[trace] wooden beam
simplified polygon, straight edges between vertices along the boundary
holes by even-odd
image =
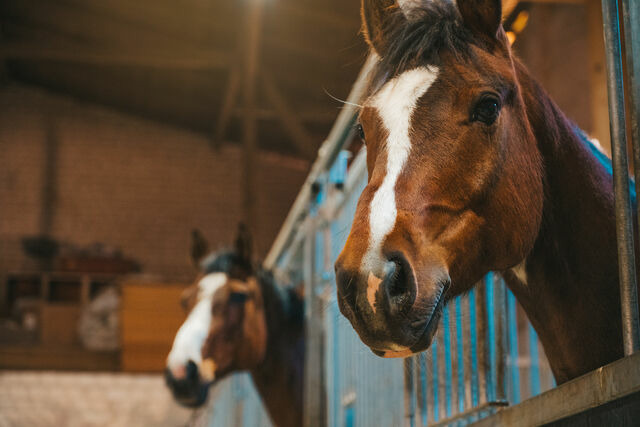
[[[339,112],[338,108],[331,109],[332,107],[330,106],[325,108],[305,109],[296,113],[297,116],[302,123],[332,123],[334,122]],[[255,110],[256,118],[259,120],[280,120],[280,115],[275,109],[260,108]],[[246,114],[246,110],[240,107],[234,109],[232,115],[236,117],[242,117]]]
[[[203,51],[199,53],[177,54],[157,53],[146,51],[126,51],[111,49],[90,49],[86,47],[73,46],[63,47],[49,47],[26,44],[5,44],[0,46],[0,56],[8,60],[47,61],[66,62],[90,65],[121,66],[131,66],[166,69],[203,70],[228,67],[231,63],[231,57],[224,52],[212,51]]]
[[[255,0],[248,2],[248,9],[246,18],[244,59],[243,82],[244,107],[247,111],[244,116],[243,143],[244,147],[243,166],[243,207],[245,223],[250,233],[256,238],[257,226],[257,208],[256,204],[257,193],[256,189],[257,183],[256,170],[257,132],[256,105],[256,93],[257,79],[260,60],[260,42],[262,31],[264,1]]]
[[[317,153],[313,138],[309,135],[301,121],[293,109],[288,104],[285,98],[278,88],[273,79],[268,73],[263,71],[261,75],[264,91],[267,98],[278,114],[279,118],[294,144],[300,153],[309,159],[313,159]]]
[[[240,70],[234,67],[230,71],[228,78],[228,82],[217,122],[214,135],[213,145],[215,149],[219,149],[225,136],[225,133],[232,115],[233,111],[238,99],[242,74]]]

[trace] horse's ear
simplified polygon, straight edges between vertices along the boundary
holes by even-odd
[[[202,259],[208,254],[209,248],[207,241],[202,234],[198,229],[194,229],[191,233],[191,257],[192,261],[196,267],[198,267]]]
[[[244,223],[240,223],[238,229],[238,234],[236,238],[235,247],[235,252],[247,265],[251,265],[252,259],[252,241],[250,233],[247,227]]]
[[[365,39],[371,48],[381,57],[385,56],[388,47],[387,32],[390,26],[393,17],[396,13],[399,6],[396,0],[362,0],[361,5],[361,13],[363,32]]]
[[[457,0],[457,5],[464,23],[475,35],[493,40],[497,39],[501,28],[502,10],[502,4],[501,0]]]

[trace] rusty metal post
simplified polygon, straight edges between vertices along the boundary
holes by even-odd
[[[640,349],[640,341],[638,337],[638,321],[636,276],[631,203],[630,199],[628,165],[626,146],[626,127],[622,54],[618,5],[617,0],[602,0],[605,49],[607,64],[607,76],[612,154],[615,200],[615,209],[622,319],[622,330],[624,345],[624,354],[629,355]]]
[[[630,109],[631,138],[633,147],[636,194],[640,193],[640,74],[640,7],[636,0],[622,0],[622,6],[627,66],[627,71],[629,79]],[[631,320],[632,333],[634,337],[633,351],[640,351],[640,336],[638,316],[638,308],[637,289],[633,288],[629,297],[627,312]],[[640,231],[640,205],[636,204],[638,227]]]

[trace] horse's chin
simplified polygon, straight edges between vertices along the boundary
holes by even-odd
[[[380,357],[387,358],[407,358],[424,351],[429,348],[436,333],[445,303],[445,294],[448,287],[447,285],[442,291],[437,303],[433,311],[426,322],[421,322],[417,327],[422,329],[417,340],[410,346],[402,349],[384,350],[371,348],[373,353]]]
[[[202,407],[207,401],[209,388],[210,384],[201,383],[196,390],[192,390],[192,393],[187,394],[173,393],[175,399],[180,405],[185,407],[194,409]]]

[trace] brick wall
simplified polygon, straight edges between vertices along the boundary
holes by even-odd
[[[232,242],[238,222],[242,217],[241,176],[241,147],[227,144],[217,153],[203,136],[136,118],[101,107],[76,101],[29,87],[12,85],[0,90],[0,238],[0,270],[23,268],[26,261],[21,253],[19,241],[22,236],[36,234],[41,230],[45,169],[45,149],[48,139],[56,142],[57,161],[54,171],[54,202],[51,214],[51,233],[55,238],[82,245],[99,242],[121,247],[125,254],[138,260],[146,271],[174,278],[192,275],[188,257],[190,230],[195,227],[202,230],[214,247]],[[257,251],[264,256],[307,174],[307,163],[272,153],[262,153],[259,157],[257,204],[260,215],[256,241]]]

